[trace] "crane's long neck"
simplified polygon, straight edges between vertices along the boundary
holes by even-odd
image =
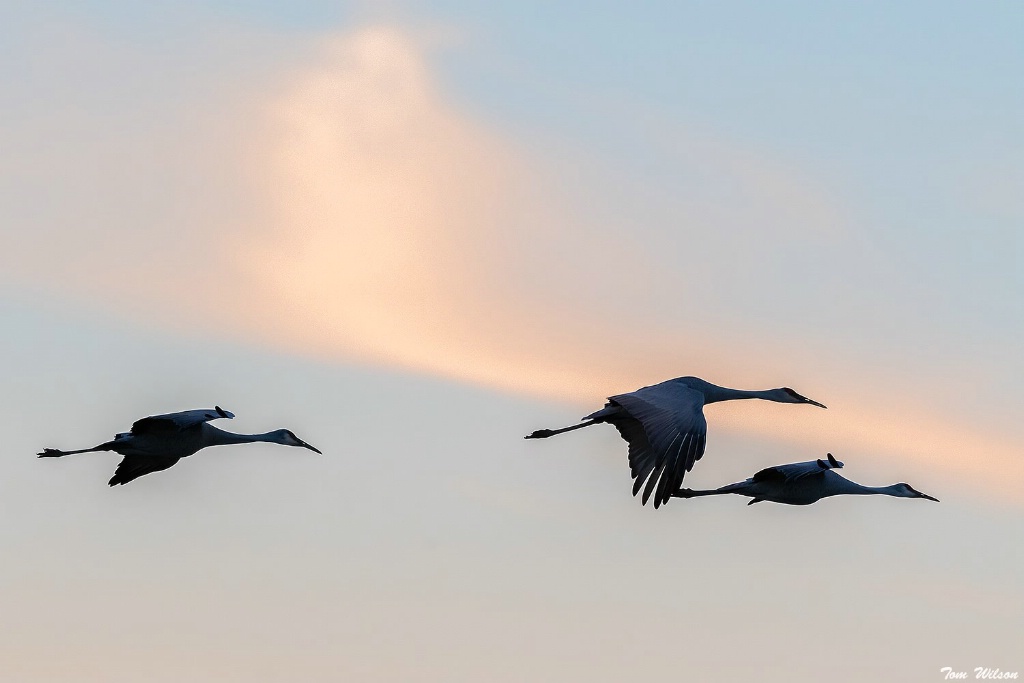
[[[878,487],[865,486],[844,478],[839,482],[834,486],[830,487],[835,489],[834,493],[830,491],[830,495],[886,495],[898,497],[906,497],[903,491],[898,484]]]
[[[276,442],[275,432],[271,432],[255,434],[239,434],[225,431],[211,425],[205,423],[204,428],[204,440],[207,445],[225,445],[260,442]]]
[[[705,398],[705,404],[729,400],[750,399],[778,400],[778,390],[742,390],[716,386],[708,384],[702,388]]]

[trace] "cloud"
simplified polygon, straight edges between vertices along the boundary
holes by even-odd
[[[319,64],[301,73],[270,114],[277,124],[267,156],[272,160],[265,185],[272,204],[275,232],[238,252],[237,265],[265,287],[260,303],[276,302],[278,313],[292,322],[271,332],[306,348],[315,347],[329,353],[346,352],[401,363],[419,361],[410,345],[421,339],[425,345],[459,344],[460,311],[470,294],[462,288],[475,225],[503,202],[510,161],[500,141],[462,119],[442,103],[412,37],[392,30],[370,29],[326,41]]]
[[[558,187],[574,160],[552,162],[532,154],[450,107],[433,77],[422,48],[409,33],[379,27],[327,39],[315,64],[300,72],[271,109],[272,124],[265,158],[270,159],[263,189],[274,216],[270,233],[232,248],[238,268],[263,288],[253,299],[290,323],[265,331],[279,341],[329,354],[353,354],[491,384],[560,386],[579,381],[575,367],[597,363],[620,366],[626,378],[650,360],[634,358],[638,347],[706,356],[707,339],[679,339],[710,319],[703,284],[717,266],[740,265],[777,235],[760,235],[740,213],[713,220],[719,202],[687,196],[682,226],[670,231],[642,226],[661,223],[665,216],[600,216],[615,198],[593,201],[589,194],[616,185],[614,176],[577,188]],[[733,171],[724,182],[749,205],[780,204],[789,234],[785,241],[803,237],[802,224],[826,225],[820,200],[748,155],[726,158],[705,141],[689,151],[695,164],[710,160]],[[509,365],[531,368],[528,380],[510,376]],[[799,202],[812,205],[802,223],[791,218],[805,209]],[[704,220],[716,229],[704,231],[688,227]],[[694,258],[685,251],[693,247],[711,258]],[[596,387],[585,386],[575,396],[591,394]]]

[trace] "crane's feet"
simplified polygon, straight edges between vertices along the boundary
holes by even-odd
[[[36,455],[40,458],[49,457],[60,457],[66,455],[63,451],[48,448]]]
[[[551,436],[557,433],[553,430],[549,429],[541,429],[534,432],[524,437],[526,439],[533,439],[546,438]]]
[[[681,488],[675,492],[671,494],[672,497],[685,498],[689,498],[694,497],[694,490],[687,488]]]

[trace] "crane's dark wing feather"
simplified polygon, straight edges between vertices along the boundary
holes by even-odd
[[[108,482],[108,486],[122,485],[146,474],[168,469],[181,459],[175,456],[129,455],[124,457],[118,466],[113,477]]]
[[[752,478],[754,482],[765,481],[776,481],[791,482],[811,476],[819,475],[835,467],[830,461],[820,460],[780,465],[767,468],[756,473]]]
[[[233,414],[218,407],[211,409],[203,409],[186,411],[161,415],[151,416],[138,420],[132,425],[131,434],[135,435],[150,434],[169,434],[184,430],[214,419],[227,418],[234,418]]]
[[[681,484],[684,476],[703,455],[706,439],[706,423],[702,411],[704,394],[677,383],[664,383],[626,394],[611,397],[609,402],[623,410],[604,419],[614,425],[629,446],[629,461],[634,482],[633,496],[643,489],[642,503],[646,504],[653,494],[656,508],[668,501]]]

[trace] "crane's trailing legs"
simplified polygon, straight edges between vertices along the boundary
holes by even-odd
[[[590,420],[564,428],[556,429],[545,429],[537,430],[523,438],[527,439],[534,439],[547,438],[562,433],[590,426],[600,422],[596,420]]]
[[[678,490],[672,494],[674,497],[685,498],[689,498],[714,495],[721,495],[729,493],[731,491],[713,490],[695,490],[687,488],[683,488]]]
[[[112,451],[113,442],[108,442],[91,448],[67,451],[62,451],[57,449],[47,448],[38,454],[38,458],[53,457],[62,457],[68,455],[91,452]]]
[[[733,493],[740,493],[742,496],[744,487],[737,484],[730,484],[714,490],[697,490],[686,488],[681,488],[671,494],[672,497],[685,498],[701,497],[705,496],[722,495]],[[749,505],[765,500],[762,498],[754,497],[746,504]]]
[[[584,421],[578,424],[558,429],[544,429],[538,430],[524,437],[526,439],[534,439],[545,438],[570,431],[606,422],[611,418],[619,415],[623,412],[621,406],[609,404],[601,409],[583,418]]]

